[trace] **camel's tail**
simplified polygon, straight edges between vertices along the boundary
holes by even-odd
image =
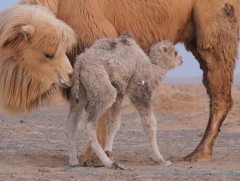
[[[79,88],[83,86],[80,79],[80,76],[77,77],[74,77],[73,81],[73,85],[71,89],[71,97],[77,101],[78,103],[79,99],[79,95],[80,91],[81,88]]]

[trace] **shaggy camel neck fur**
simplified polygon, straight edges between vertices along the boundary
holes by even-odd
[[[0,13],[0,70],[1,74],[0,79],[1,84],[0,91],[0,107],[9,113],[17,113],[26,112],[36,108],[48,101],[50,96],[54,92],[59,88],[56,87],[69,87],[71,82],[69,75],[73,70],[65,53],[72,48],[76,41],[75,35],[73,30],[63,22],[59,20],[49,11],[41,6],[18,5],[10,9],[8,9]]]
[[[128,31],[133,33],[141,47],[148,51],[153,44],[161,40],[168,39],[174,43],[183,42],[187,49],[191,51],[198,61],[203,72],[203,83],[209,96],[209,118],[207,127],[204,135],[200,143],[192,154],[188,155],[185,159],[193,161],[198,160],[209,160],[212,155],[212,149],[221,126],[233,104],[231,93],[231,88],[233,77],[233,71],[236,64],[240,22],[239,21],[240,13],[239,15],[240,0],[184,0],[184,2],[177,0],[173,0],[169,1],[165,0],[90,0],[74,0],[62,1],[58,1],[57,17],[68,23],[76,32],[78,36],[78,45],[69,57],[73,65],[76,55],[88,47],[97,39],[104,37],[117,37],[118,34],[124,31]],[[47,0],[35,0],[35,2],[44,4]],[[23,0],[25,3],[32,0]],[[48,0],[49,5],[52,0]],[[99,136],[103,136],[102,132]]]

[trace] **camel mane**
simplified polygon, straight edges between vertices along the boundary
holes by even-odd
[[[27,112],[32,110],[46,103],[51,95],[57,91],[57,87],[53,84],[50,89],[48,85],[43,81],[37,77],[33,77],[31,67],[30,68],[26,66],[18,64],[17,60],[11,56],[5,55],[1,55],[0,60],[0,72],[2,72],[0,77],[0,81],[2,84],[0,89],[1,105],[4,111],[10,113],[14,113]]]
[[[39,68],[44,72],[44,67],[49,62],[43,61],[35,54],[42,50],[49,50],[54,51],[56,57],[62,53],[70,52],[72,48],[76,43],[76,39],[74,31],[70,27],[60,20],[57,19],[49,10],[38,5],[33,6],[27,5],[20,5],[3,11],[0,15],[0,49],[1,53],[0,60],[0,70],[1,74],[0,79],[1,84],[0,91],[0,105],[5,112],[12,113],[19,113],[25,111],[30,111],[47,102],[52,93],[58,90],[58,88],[55,84],[49,85],[39,73]],[[27,33],[22,33],[24,32],[26,28]],[[45,75],[49,75],[47,71]]]

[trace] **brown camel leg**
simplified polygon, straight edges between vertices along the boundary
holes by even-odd
[[[89,143],[86,150],[83,154],[79,156],[79,159],[85,166],[92,167],[92,166],[97,167],[104,166],[96,155],[93,151],[92,147],[91,147],[90,143]],[[101,146],[104,148],[106,139],[106,121],[107,113],[105,113],[99,120],[98,126],[97,133],[98,140]]]
[[[194,35],[190,41],[188,40],[185,41],[186,47],[192,52],[199,62],[200,66],[203,71],[203,83],[206,89],[210,99],[210,113],[207,127],[201,141],[195,150],[185,158],[185,160],[194,161],[202,161],[211,159],[213,146],[221,126],[233,104],[231,94],[231,90],[233,75],[233,71],[236,63],[239,35],[238,13],[239,9],[236,1],[223,1],[213,0],[219,5],[214,8],[205,8],[205,7],[214,5],[212,1],[203,0],[195,2],[193,14],[193,24],[195,27]],[[206,26],[207,22],[210,26]]]
[[[192,161],[206,161],[211,159],[213,146],[221,126],[233,104],[231,95],[231,91],[233,72],[235,65],[235,58],[226,60],[222,58],[215,53],[212,53],[208,50],[198,50],[198,52],[194,49],[190,49],[198,60],[203,71],[203,83],[206,88],[208,94],[210,99],[210,115],[209,119],[208,124],[203,137],[201,141],[195,150],[185,158],[185,160]]]

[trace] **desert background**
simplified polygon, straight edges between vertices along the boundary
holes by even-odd
[[[154,111],[158,120],[158,128],[157,137],[160,151],[167,160],[171,160],[174,163],[169,167],[153,163],[149,156],[149,146],[145,135],[141,127],[139,117],[136,111],[126,98],[123,105],[122,123],[120,129],[115,138],[113,151],[115,159],[129,168],[134,169],[130,171],[113,170],[101,167],[97,168],[76,167],[72,168],[68,168],[68,149],[63,128],[63,123],[67,118],[69,106],[59,95],[55,95],[49,105],[44,106],[29,114],[12,117],[0,114],[0,181],[45,181],[104,180],[141,180],[145,181],[160,180],[224,180],[231,181],[240,180],[240,120],[239,116],[240,100],[240,95],[239,76],[235,76],[235,81],[232,93],[234,101],[234,107],[223,124],[220,132],[215,143],[212,161],[205,162],[188,162],[180,161],[180,159],[190,153],[197,145],[200,141],[206,127],[209,113],[208,97],[199,77],[193,78],[167,78],[159,88],[154,91],[153,101]],[[85,149],[87,144],[85,139],[80,132],[77,142],[77,149],[80,155]]]
[[[240,180],[240,119],[239,115],[240,105],[240,67],[239,60],[236,67],[232,94],[234,102],[234,106],[223,124],[214,146],[212,160],[207,162],[185,162],[180,159],[193,151],[200,141],[206,128],[209,115],[209,100],[204,87],[201,82],[201,71],[197,62],[192,55],[185,50],[184,46],[178,44],[179,53],[183,56],[184,63],[177,69],[169,73],[159,88],[154,91],[153,102],[154,112],[157,117],[158,123],[158,127],[157,138],[160,151],[165,159],[174,162],[171,166],[156,165],[149,156],[149,145],[146,137],[141,127],[139,117],[136,111],[126,97],[122,107],[123,111],[121,127],[115,138],[113,150],[113,158],[133,171],[129,171],[113,170],[102,167],[96,168],[78,167],[70,168],[68,165],[68,150],[63,125],[68,116],[69,105],[63,100],[59,94],[54,95],[49,104],[41,107],[31,113],[14,116],[8,116],[0,112],[0,181],[95,181],[99,180],[104,181],[163,181],[167,180],[192,181],[235,181]],[[85,151],[87,142],[80,132],[77,142],[77,149],[79,155]],[[0,11],[17,4],[19,0],[13,0],[3,1],[0,1]]]

